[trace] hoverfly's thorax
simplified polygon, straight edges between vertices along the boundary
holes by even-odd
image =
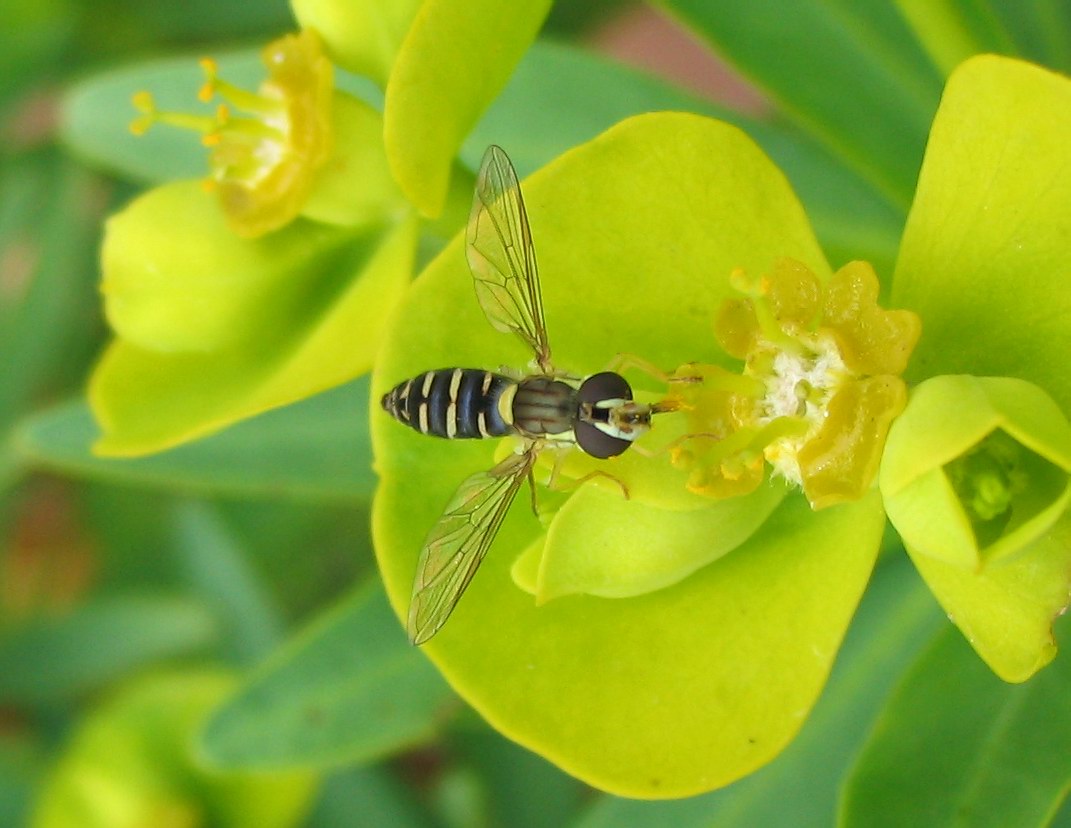
[[[577,390],[563,381],[546,376],[533,376],[520,381],[513,399],[512,410],[513,422],[517,429],[526,435],[534,437],[563,434],[572,430],[576,418],[577,406]]]

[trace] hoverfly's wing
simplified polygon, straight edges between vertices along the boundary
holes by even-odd
[[[480,304],[492,325],[500,331],[516,333],[531,347],[541,370],[550,373],[550,350],[547,337],[537,265],[528,221],[516,173],[506,153],[499,146],[491,145],[484,154],[476,184],[473,206],[468,226],[466,254]]]
[[[518,490],[534,464],[537,452],[531,447],[526,453],[512,455],[489,471],[470,476],[459,487],[438,522],[428,535],[418,561],[408,619],[408,634],[412,643],[421,644],[431,638],[447,620],[489,549]]]

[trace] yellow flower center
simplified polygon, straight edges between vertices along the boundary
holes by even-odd
[[[753,376],[762,381],[765,389],[763,396],[755,401],[753,418],[756,425],[763,426],[783,418],[792,418],[807,428],[801,433],[791,433],[774,440],[765,447],[764,454],[777,473],[796,485],[802,485],[802,477],[798,461],[799,450],[817,434],[825,422],[830,401],[842,384],[850,378],[833,337],[827,333],[813,334],[797,334],[796,342],[801,346],[799,350],[779,350],[776,345],[761,340],[757,342],[744,370],[745,375]]]
[[[814,508],[858,498],[869,488],[875,476],[889,425],[906,404],[906,389],[900,377],[920,332],[919,317],[908,311],[886,311],[877,306],[878,280],[868,264],[855,261],[836,273],[825,286],[801,263],[782,259],[770,274],[752,282],[741,272],[732,273],[731,282],[746,298],[728,300],[718,314],[714,330],[726,353],[744,361],[743,373],[733,381],[730,373],[714,366],[683,366],[678,373],[698,374],[704,382],[680,386],[679,401],[688,413],[691,436],[674,451],[673,463],[690,471],[689,489],[715,497],[745,494],[760,485],[766,461],[775,473],[802,488]]]
[[[211,116],[158,110],[150,93],[140,91],[133,100],[141,115],[130,124],[134,134],[143,134],[152,124],[161,123],[202,132],[202,143],[211,149],[208,186],[215,191],[234,230],[244,236],[259,236],[283,226],[297,216],[312,187],[315,174],[329,156],[332,141],[331,110],[333,83],[331,64],[323,54],[318,37],[310,30],[276,40],[266,47],[262,57],[270,75],[255,93],[240,88],[219,77],[217,64],[211,58],[200,61],[207,78],[197,97],[206,103],[218,97],[224,100]]]

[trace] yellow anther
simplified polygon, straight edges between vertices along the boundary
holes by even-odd
[[[142,114],[130,122],[129,129],[136,136],[143,136],[156,121],[155,101],[148,91],[139,91],[132,96],[132,102],[135,109]]]
[[[198,99],[203,102],[209,102],[214,96],[216,92],[216,88],[218,71],[218,65],[215,60],[209,57],[200,59],[199,64],[205,75],[206,79],[200,88],[197,95]]]
[[[133,106],[140,112],[144,114],[151,114],[155,112],[155,102],[151,93],[146,90],[142,90],[133,94],[132,99]]]

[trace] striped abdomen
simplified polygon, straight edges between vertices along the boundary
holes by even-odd
[[[516,382],[502,375],[478,369],[446,368],[426,372],[398,385],[382,397],[381,406],[397,420],[425,434],[449,439],[495,437],[515,433],[509,408],[504,417],[500,403],[504,393],[516,387]]]

